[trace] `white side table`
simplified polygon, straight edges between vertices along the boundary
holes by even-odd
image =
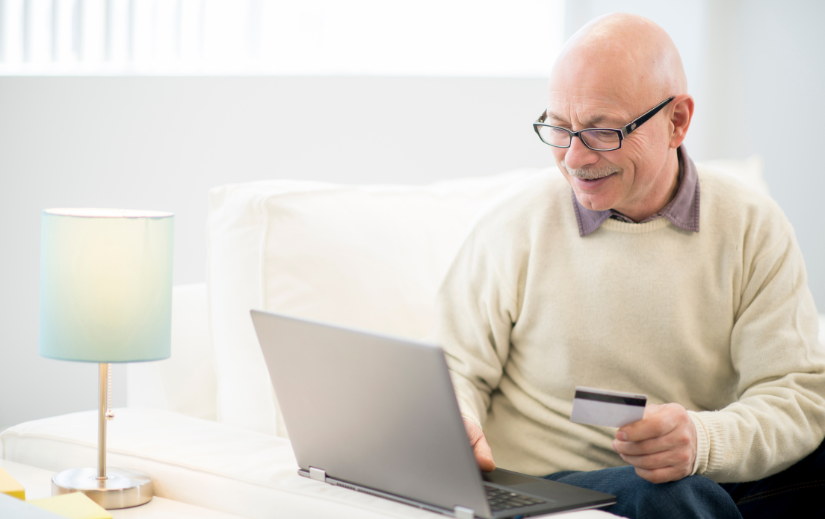
[[[155,496],[150,503],[136,507],[109,511],[115,519],[192,519],[196,518],[217,519],[243,519],[242,516],[234,515],[171,500]],[[0,466],[4,469],[25,488],[27,499],[35,499],[51,497],[51,478],[54,472],[11,461],[0,459]]]

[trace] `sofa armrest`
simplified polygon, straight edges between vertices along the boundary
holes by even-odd
[[[288,439],[166,411],[133,409],[116,409],[116,417],[109,425],[107,457],[109,465],[140,470],[149,474],[154,480],[155,494],[161,497],[251,518],[291,517],[360,519],[401,518],[435,518],[443,516],[399,503],[300,477],[297,473],[298,466]],[[97,458],[97,411],[87,411],[29,422],[12,427],[0,434],[0,451],[5,459],[53,471],[95,465]],[[577,519],[597,519],[613,515],[591,510],[571,514]]]
[[[206,284],[198,284],[173,286],[172,305],[172,331],[171,358],[162,361],[138,363],[127,364],[127,407],[161,409],[210,420],[216,420],[216,398],[217,386],[209,328]]]

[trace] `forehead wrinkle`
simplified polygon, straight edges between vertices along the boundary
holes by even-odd
[[[555,91],[551,92],[551,102],[547,109],[547,118],[552,119],[561,123],[580,128],[613,127],[627,123],[623,120],[628,116],[622,108],[609,99],[604,99],[596,91],[589,95],[574,95],[568,92]],[[553,103],[555,97],[557,102]]]
[[[579,120],[583,125],[585,127],[595,127],[603,121],[609,117],[601,114],[599,115],[590,116]],[[570,122],[564,117],[548,110],[547,114],[547,118],[556,121],[560,122],[562,124],[569,124]]]

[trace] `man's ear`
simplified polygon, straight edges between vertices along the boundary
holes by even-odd
[[[670,148],[677,148],[684,140],[691,122],[694,109],[694,99],[688,94],[684,94],[676,97],[672,102],[673,108],[670,122],[671,130]]]

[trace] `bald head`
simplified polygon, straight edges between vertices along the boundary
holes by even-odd
[[[616,101],[629,103],[639,110],[649,107],[665,98],[687,93],[687,81],[679,53],[669,35],[655,23],[641,16],[616,12],[591,21],[571,37],[564,46],[551,74],[551,90],[572,85],[581,90],[590,90],[614,97]]]

